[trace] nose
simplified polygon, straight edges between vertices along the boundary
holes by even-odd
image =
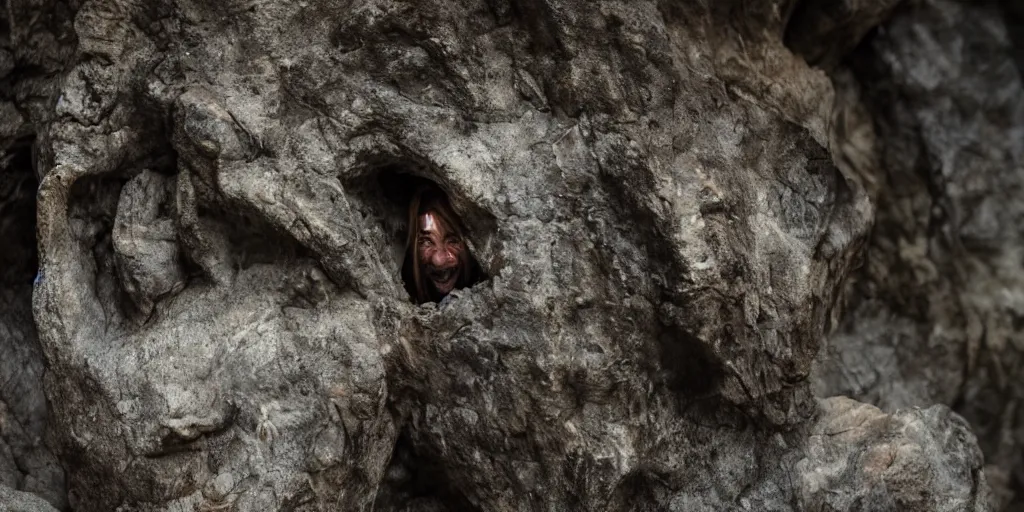
[[[431,256],[431,263],[434,267],[443,268],[449,267],[455,264],[456,260],[454,253],[447,246],[434,252]]]

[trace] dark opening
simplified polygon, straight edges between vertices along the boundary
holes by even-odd
[[[443,465],[437,459],[417,450],[408,433],[404,431],[397,441],[383,480],[379,488],[375,504],[378,510],[398,510],[432,512],[475,512],[479,510],[452,483]]]
[[[1011,40],[1012,46],[1011,52],[1015,63],[1022,80],[1024,80],[1024,3],[1014,0],[1001,0],[999,1],[1004,17],[1008,34]]]
[[[17,141],[9,150],[11,152],[5,156],[0,152],[0,238],[3,242],[3,249],[0,253],[0,282],[5,287],[14,285],[31,284],[37,269],[37,259],[35,235],[36,217],[35,198],[38,185],[32,164],[31,150],[32,138]]]
[[[15,467],[14,480],[8,484],[16,489],[30,491],[44,498],[55,507],[65,510],[67,503],[63,470],[47,444],[39,439],[47,432],[49,410],[42,384],[45,367],[32,310],[33,283],[38,269],[36,234],[36,197],[38,183],[33,163],[33,136],[20,139],[5,147],[0,147],[0,241],[3,245],[0,249],[0,376],[0,408],[6,411],[0,415],[0,422],[7,420],[4,436],[11,449],[0,455],[0,467],[12,463]]]
[[[724,372],[709,348],[693,336],[681,333],[674,329],[669,329],[662,332],[659,337],[659,357],[662,367],[667,373],[667,384],[670,390],[678,395],[697,400],[717,394]]]
[[[615,489],[611,502],[615,510],[619,510],[631,512],[645,512],[651,510],[657,510],[656,505],[659,501],[658,494],[662,494],[668,491],[661,483],[658,478],[641,469],[632,471],[622,479]]]
[[[364,217],[374,217],[381,228],[395,269],[400,272],[407,291],[415,302],[433,302],[441,300],[445,293],[434,292],[425,297],[417,291],[413,257],[414,244],[410,244],[410,208],[413,201],[418,199],[428,210],[440,204],[444,221],[456,224],[466,251],[466,260],[460,263],[460,269],[465,268],[465,276],[459,278],[456,289],[468,288],[488,278],[488,273],[479,260],[479,249],[488,245],[492,239],[495,223],[492,216],[467,200],[461,200],[442,184],[425,176],[426,172],[419,166],[409,166],[401,164],[386,164],[373,169],[348,183],[348,188],[357,194],[358,207]],[[436,290],[427,286],[421,277],[421,285]],[[427,275],[421,266],[421,275]]]

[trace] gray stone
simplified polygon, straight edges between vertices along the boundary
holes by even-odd
[[[185,284],[185,274],[179,259],[179,253],[174,206],[171,201],[174,181],[151,171],[144,171],[127,183],[122,190],[112,232],[112,240],[120,282],[142,314],[146,317],[152,312],[154,301],[183,288]]]
[[[36,180],[24,159],[29,148],[14,147],[13,158],[7,159],[6,167],[0,167],[0,239],[4,243],[0,252],[0,485],[16,490],[36,493],[56,507],[67,507],[63,469],[47,443],[48,408],[42,385],[45,367],[31,310],[32,286],[37,266],[34,229]]]
[[[1010,33],[997,6],[939,0],[908,3],[850,58],[850,67],[862,85],[864,101],[877,123],[881,168],[875,225],[862,269],[850,279],[846,292],[847,314],[823,351],[813,377],[818,395],[844,394],[876,405],[887,412],[939,403],[951,406],[972,424],[994,477],[991,482],[1003,506],[1022,504],[1024,461],[1018,456],[1024,444],[1024,412],[1019,408],[1024,344],[1024,275],[1021,271],[1023,205],[1019,193],[1024,184],[1024,91]]]
[[[58,510],[39,497],[29,492],[18,491],[10,488],[4,485],[0,484],[0,512],[56,512]]]
[[[796,468],[800,484],[800,508],[804,510],[871,510],[958,511],[991,510],[990,496],[982,469],[982,454],[967,423],[944,406],[938,405],[925,409],[909,409],[889,416],[873,406],[841,396],[822,401],[823,417],[812,427],[806,450],[806,457],[798,462]]]
[[[0,311],[4,311],[0,324],[0,383],[0,483],[13,489],[35,493],[57,507],[66,506],[65,485],[63,469],[47,444],[44,436],[47,430],[48,409],[42,386],[44,368],[31,315],[31,285],[23,283],[17,286],[7,285],[0,289]]]
[[[861,311],[846,291],[877,219],[886,227],[882,170],[892,156],[882,115],[877,102],[883,86],[905,86],[896,74],[870,85],[861,66],[835,64],[873,55],[857,44],[891,11],[894,2],[715,2],[496,0],[225,2],[96,0],[68,5],[32,0],[25,12],[56,12],[39,29],[61,70],[36,88],[33,67],[14,68],[8,78],[36,91],[33,102],[2,97],[24,114],[0,143],[36,136],[38,274],[31,299],[46,392],[53,449],[68,471],[69,506],[75,510],[708,510],[992,510],[978,443],[959,416],[942,407],[887,413],[850,399],[814,397],[842,391],[835,376],[859,368],[819,356],[825,339]],[[469,244],[489,278],[436,304],[413,306],[400,281],[406,211],[398,192],[410,175],[437,182],[469,227]],[[992,205],[979,221],[987,233],[1010,225]],[[73,8],[73,38],[62,39],[59,20]],[[917,24],[918,3],[895,14]],[[8,466],[18,455],[0,451],[0,479]],[[969,29],[972,38],[999,29],[982,23]],[[893,65],[881,52],[872,66]],[[884,33],[862,44],[885,45]]]

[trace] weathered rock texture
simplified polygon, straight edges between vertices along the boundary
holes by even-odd
[[[33,493],[22,491],[18,491],[0,484],[0,512],[54,512],[57,510],[43,499]]]
[[[844,397],[835,397],[822,403],[825,420],[814,426],[806,448],[808,456],[797,464],[803,508],[810,510],[893,510],[914,509],[942,511],[973,510],[977,505],[982,458],[979,448],[964,452],[963,447],[973,437],[965,421],[943,406],[902,411],[890,416],[876,408]]]
[[[39,266],[32,298],[55,450],[67,471],[69,505],[75,510],[911,510],[992,510],[992,498],[977,441],[965,422],[944,405],[900,412],[840,379],[861,364],[827,356],[874,344],[856,319],[875,271],[903,272],[874,248],[902,222],[917,231],[917,217],[898,218],[886,182],[906,155],[890,139],[926,124],[912,113],[933,108],[888,91],[928,79],[897,65],[911,47],[898,36],[958,8],[979,15],[950,17],[951,34],[1006,46],[1007,34],[997,10],[945,3],[746,1],[423,0],[295,1],[90,0],[65,6],[39,0],[27,10],[73,17],[74,52],[54,61],[67,68],[38,89],[43,110],[18,125],[36,154]],[[471,230],[470,244],[490,278],[435,305],[413,306],[399,282],[404,215],[401,191],[411,176],[433,180],[446,189]],[[1002,77],[978,73],[948,93],[973,98]],[[1011,209],[994,209],[991,229],[1014,229]],[[974,127],[939,117],[928,122],[951,134]],[[856,342],[834,337],[824,358],[822,341],[838,326]],[[994,106],[987,122],[1021,126]],[[940,328],[939,310],[908,321]],[[978,103],[1018,101],[1017,87]],[[953,58],[959,49],[939,47],[921,59]],[[1008,188],[978,192],[996,207]],[[977,283],[977,300],[1000,301],[991,289]],[[955,404],[950,394],[921,397],[921,402]],[[883,410],[842,397],[840,391],[880,404]],[[1003,149],[979,156],[996,168]],[[907,137],[943,149],[942,138]],[[28,335],[13,343],[34,351]]]
[[[3,508],[21,494],[6,494],[18,490],[34,493],[58,508],[67,506],[63,469],[46,442],[48,408],[42,385],[44,364],[33,320],[31,302],[34,277],[36,273],[35,194],[38,183],[33,170],[34,138],[53,117],[51,100],[58,88],[61,73],[73,53],[69,10],[62,4],[51,2],[17,2],[8,4],[0,11],[0,490],[0,510],[30,510],[26,508]]]
[[[847,317],[823,354],[825,360],[816,373],[821,395],[845,394],[890,410],[941,403],[952,406],[970,422],[980,438],[992,481],[1004,506],[1013,498],[1015,511],[1024,505],[1024,411],[1018,406],[1024,394],[1024,276],[1022,272],[1024,204],[1020,199],[1024,186],[1024,91],[1015,42],[1016,2],[1004,5],[932,0],[907,3],[850,58],[850,65],[863,86],[865,103],[877,122],[882,173],[875,227],[863,267],[849,283]]]
[[[5,285],[0,292],[0,308],[4,317],[0,324],[0,369],[4,378],[0,381],[0,484],[16,489],[35,493],[45,498],[57,507],[66,504],[63,471],[44,441],[47,418],[47,405],[42,386],[43,362],[38,346],[31,311],[31,282]]]

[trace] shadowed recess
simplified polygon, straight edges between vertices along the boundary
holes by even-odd
[[[32,137],[17,141],[6,156],[0,156],[0,239],[3,243],[3,249],[0,253],[0,283],[5,285],[22,284],[31,284],[37,267],[37,260],[35,236],[35,194],[38,184],[32,169],[31,152]]]
[[[436,187],[445,193],[467,231],[466,235],[474,257],[483,268],[482,281],[499,270],[481,260],[477,250],[491,242],[496,228],[496,222],[493,216],[466,199],[455,195],[438,181],[426,176],[430,172],[419,166],[396,163],[376,167],[354,179],[347,186],[355,193],[359,210],[364,218],[371,218],[380,226],[392,259],[392,268],[400,268],[403,264],[405,257],[409,205],[417,190],[423,187]]]

